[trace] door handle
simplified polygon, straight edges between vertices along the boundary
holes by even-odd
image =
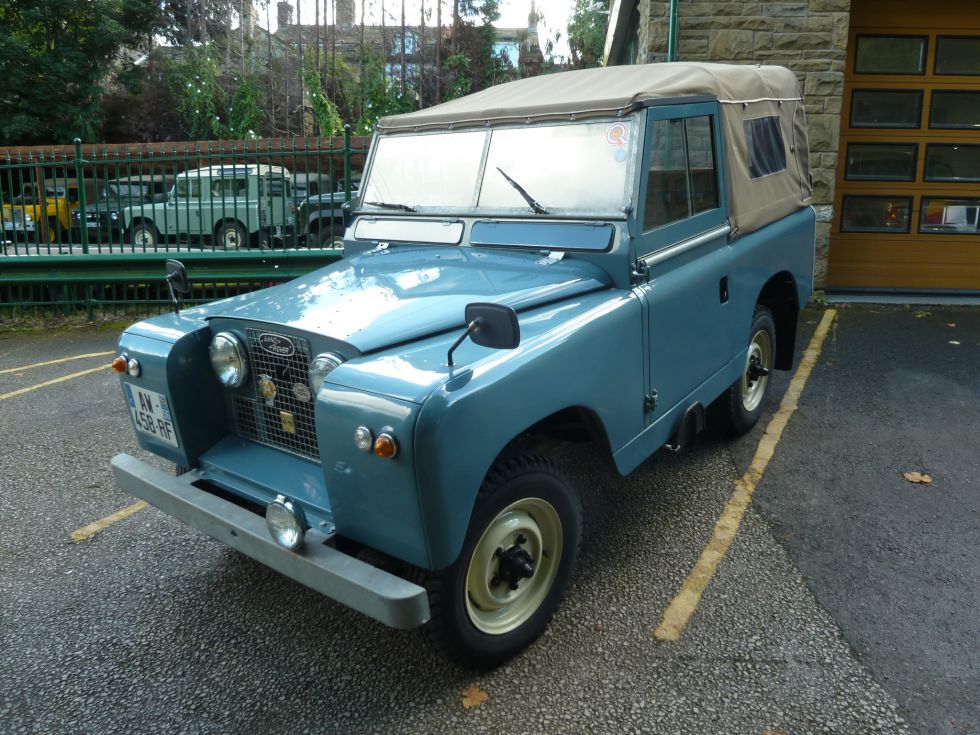
[[[720,303],[727,303],[729,299],[728,276],[720,278],[719,287],[719,293]]]

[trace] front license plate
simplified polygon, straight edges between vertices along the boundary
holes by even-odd
[[[173,424],[168,400],[165,395],[143,389],[128,383],[124,383],[124,388],[136,428],[139,432],[157,439],[174,447],[179,446]]]

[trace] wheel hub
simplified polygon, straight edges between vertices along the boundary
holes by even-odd
[[[532,577],[534,573],[534,559],[520,544],[528,542],[525,536],[519,536],[516,544],[505,550],[501,547],[497,548],[495,555],[498,559],[497,577],[508,585],[511,590],[517,590],[521,581]]]

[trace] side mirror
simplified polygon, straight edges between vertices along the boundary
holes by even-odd
[[[449,349],[446,362],[451,368],[454,364],[452,358],[453,352],[469,335],[475,344],[495,349],[515,349],[520,343],[520,329],[518,319],[514,308],[494,303],[470,303],[465,309],[466,330]]]
[[[168,282],[172,284],[174,290],[180,293],[189,293],[191,290],[189,279],[187,275],[186,269],[182,262],[172,259],[168,259],[165,263]]]
[[[177,294],[183,294],[190,293],[191,289],[189,279],[187,275],[185,267],[182,262],[168,258],[165,265],[166,269],[166,280],[173,305],[175,314],[179,314],[180,308],[180,304]]]

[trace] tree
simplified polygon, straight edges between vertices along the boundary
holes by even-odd
[[[602,66],[605,40],[608,19],[608,2],[600,0],[577,0],[568,24],[568,42],[572,68],[585,68]]]
[[[254,73],[223,75],[217,58],[220,52],[216,46],[183,49],[182,59],[168,64],[166,75],[179,117],[189,139],[201,140],[210,138],[237,139],[256,137],[264,128],[265,116],[262,105],[264,82]]]
[[[108,75],[122,47],[136,48],[153,34],[161,22],[157,0],[86,0],[0,0],[0,79],[4,80],[0,94],[0,145],[69,142],[76,136],[89,141],[94,140],[100,120],[101,97]]]

